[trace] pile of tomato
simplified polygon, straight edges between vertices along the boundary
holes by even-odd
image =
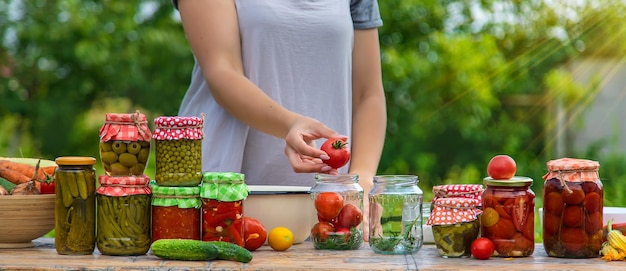
[[[311,230],[311,238],[316,249],[357,249],[360,245],[362,241],[362,231],[359,227],[363,219],[362,212],[355,204],[345,202],[343,196],[336,192],[321,192],[315,196],[314,204],[317,212],[318,222]]]

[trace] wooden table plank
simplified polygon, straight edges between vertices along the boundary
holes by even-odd
[[[444,259],[439,256],[434,245],[425,245],[418,253],[411,255],[383,255],[374,253],[365,242],[359,250],[349,251],[337,251],[315,250],[310,243],[297,244],[285,252],[277,252],[266,246],[254,252],[254,259],[248,264],[229,261],[169,261],[160,259],[151,254],[131,257],[102,255],[97,251],[92,255],[70,256],[57,254],[54,248],[54,239],[41,238],[34,241],[36,246],[31,248],[9,249],[0,249],[0,270],[32,270],[36,271],[53,270],[103,270],[114,271],[137,270],[294,270],[343,270],[350,271],[373,270],[430,270],[434,271],[455,270],[563,270],[575,271],[581,270],[626,270],[626,262],[606,262],[599,258],[587,259],[568,259],[547,257],[541,244],[537,244],[534,254],[530,257],[516,258],[492,258],[488,260],[478,260],[471,258]]]

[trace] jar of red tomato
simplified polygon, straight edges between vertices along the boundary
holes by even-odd
[[[363,241],[363,212],[363,200],[364,192],[362,187],[358,183],[358,175],[354,174],[341,174],[337,175],[321,174],[315,175],[316,183],[312,188],[310,194],[317,212],[318,221],[311,230],[311,239],[313,244],[316,249],[336,250],[354,250],[359,248]]]
[[[585,258],[598,257],[603,241],[603,186],[598,173],[599,163],[591,160],[567,158],[562,158],[546,162],[549,172],[543,176],[544,182],[543,240],[544,248],[549,256],[568,258]]]
[[[242,247],[245,246],[243,230],[243,201],[247,198],[249,190],[244,180],[245,174],[230,172],[204,172],[201,191],[202,205],[202,241],[222,241],[234,243]]]
[[[481,224],[482,236],[488,238],[493,242],[495,247],[494,256],[505,257],[523,257],[532,255],[535,246],[534,237],[534,217],[535,195],[531,188],[533,180],[527,177],[515,176],[513,178],[505,180],[496,180],[490,177],[485,178],[484,181],[486,188],[482,196],[482,203],[483,213],[481,219]]]
[[[153,183],[152,186],[152,242],[161,239],[188,239],[201,240],[201,227],[200,225],[201,213],[200,186],[190,187],[175,187],[159,186]]]

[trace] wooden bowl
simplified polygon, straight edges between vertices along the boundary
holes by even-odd
[[[41,195],[8,195],[0,196],[0,248],[14,248],[31,247],[35,245],[31,241],[42,236],[54,229],[55,223],[55,194],[43,194]]]

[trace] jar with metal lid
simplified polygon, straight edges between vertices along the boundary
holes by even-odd
[[[440,256],[444,258],[450,258],[471,257],[471,244],[479,236],[480,228],[480,222],[479,217],[481,210],[477,207],[480,201],[476,199],[456,197],[450,198],[438,198],[432,204],[432,210],[429,216],[427,224],[432,226],[432,230],[434,241]]]
[[[103,175],[99,177],[100,186],[97,190],[97,231],[96,242],[98,250],[104,255],[112,255],[116,256],[125,255],[145,255],[150,248],[151,240],[150,230],[151,226],[151,190],[149,186],[150,179],[147,175],[139,176],[111,176]]]
[[[381,254],[412,254],[417,252],[422,247],[423,241],[422,218],[422,208],[423,192],[418,186],[418,176],[412,175],[383,175],[379,176],[375,176],[373,180],[374,184],[368,195],[369,199],[369,226],[370,230],[369,241],[370,248],[375,252]]]
[[[155,129],[153,136],[155,143],[155,180],[157,185],[164,186],[196,186],[200,184],[202,179],[202,141],[204,136],[203,127],[203,118],[193,117],[161,116],[154,120]]]
[[[249,190],[245,182],[245,175],[240,173],[228,172],[204,172],[201,191],[202,209],[202,241],[222,241],[234,243],[242,247],[245,247],[243,227],[243,202],[248,196]]]
[[[535,195],[531,188],[533,180],[531,178],[519,176],[515,176],[510,179],[502,180],[497,180],[487,176],[484,180],[486,188],[482,196],[482,202],[483,212],[481,222],[482,236],[488,238],[493,242],[495,247],[494,256],[505,257],[521,257],[530,256],[534,252],[535,244],[534,237]]]
[[[603,241],[603,201],[604,189],[598,173],[599,163],[591,160],[568,158],[562,158],[547,162],[548,173],[543,176],[544,182],[543,196],[544,200],[543,213],[543,243],[547,254],[552,257],[573,258],[587,258],[598,257]]]
[[[362,213],[364,192],[362,187],[358,183],[358,175],[354,174],[340,174],[336,175],[324,174],[316,174],[315,177],[316,182],[310,191],[311,198],[314,202],[319,222],[312,227],[311,232],[311,239],[313,244],[316,249],[334,250],[354,250],[359,248],[363,241],[363,227],[362,223],[363,217]]]
[[[116,176],[143,175],[146,166],[148,162],[150,152],[152,135],[148,126],[146,116],[138,111],[134,113],[130,114],[107,113],[104,124],[100,129],[100,134],[99,153],[106,175]]]
[[[151,186],[152,190],[152,242],[161,239],[186,239],[201,240],[201,209],[200,186],[190,187],[174,187],[160,186],[153,183]]]
[[[94,167],[96,159],[92,157],[81,157],[70,156],[66,157],[59,157],[54,160],[58,166],[55,173],[56,190],[55,203],[55,247],[58,254],[67,255],[84,255],[91,254],[95,251],[96,219],[96,201],[95,197],[96,185],[96,175]]]

